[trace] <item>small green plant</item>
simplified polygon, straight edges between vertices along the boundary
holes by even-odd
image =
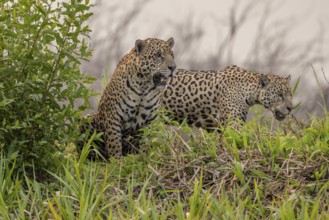
[[[78,137],[77,127],[81,112],[89,106],[88,99],[93,93],[85,86],[93,82],[92,78],[81,74],[79,65],[81,60],[85,60],[91,55],[85,40],[90,31],[85,21],[93,14],[89,12],[91,6],[88,0],[84,1],[80,0],[65,1],[57,2],[53,0],[38,1],[22,0],[15,1],[11,0],[2,0],[0,4],[0,117],[0,148],[7,158],[16,159],[16,171],[23,172],[23,165],[29,170],[34,166],[37,173],[45,168],[50,169],[54,161],[54,155],[62,155],[57,153],[62,151],[67,143],[75,141]],[[81,100],[84,103],[77,108],[77,100]]]

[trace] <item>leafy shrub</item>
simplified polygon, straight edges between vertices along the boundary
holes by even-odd
[[[0,139],[0,150],[5,153],[7,158],[16,158],[16,166],[22,171],[23,165],[28,168],[34,166],[39,169],[50,168],[49,164],[54,161],[54,153],[62,151],[66,143],[77,140],[78,119],[81,111],[89,107],[88,98],[92,95],[85,85],[93,82],[92,78],[81,74],[79,66],[81,60],[86,60],[91,54],[87,47],[85,39],[90,31],[89,27],[85,24],[87,19],[93,14],[89,12],[90,6],[89,1],[75,0],[59,3],[53,0],[38,1],[22,0],[2,0],[0,4],[1,11],[0,18]],[[76,108],[76,99],[85,101],[80,107]]]

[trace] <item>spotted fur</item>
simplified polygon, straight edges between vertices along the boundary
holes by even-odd
[[[171,37],[168,41],[152,38],[144,40],[137,40],[133,49],[128,54],[123,57],[117,66],[111,80],[108,84],[103,93],[96,113],[89,124],[80,126],[81,133],[85,133],[87,129],[92,133],[95,129],[98,132],[104,132],[103,137],[104,142],[97,142],[98,149],[105,158],[114,157],[119,157],[132,151],[132,147],[138,142],[138,130],[146,125],[156,117],[155,111],[161,107],[160,99],[166,85],[167,80],[171,77],[176,66],[172,49],[175,41]],[[78,145],[80,150],[85,143],[80,141]]]
[[[285,78],[270,74],[266,75],[248,71],[234,65],[226,68],[220,71],[205,71],[183,70],[177,70],[176,74],[169,82],[168,87],[165,92],[162,101],[163,106],[174,114],[176,120],[181,121],[186,118],[188,123],[203,128],[212,128],[224,125],[230,120],[240,119],[246,122],[249,107],[255,104],[260,104],[272,111],[277,120],[283,120],[291,111],[293,107],[292,100],[292,94],[290,84],[290,76]]]

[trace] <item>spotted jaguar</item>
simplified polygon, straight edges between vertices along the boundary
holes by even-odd
[[[80,133],[83,134],[87,133],[92,134],[95,130],[97,133],[102,132],[103,142],[97,140],[98,150],[104,158],[115,157],[117,158],[131,152],[139,139],[139,129],[144,127],[156,117],[155,111],[161,107],[160,99],[166,86],[167,82],[172,76],[176,67],[173,50],[174,42],[173,37],[166,41],[154,38],[150,38],[145,40],[137,40],[133,49],[121,59],[114,72],[110,81],[106,87],[101,97],[97,112],[92,117],[90,123],[80,125]],[[80,152],[90,135],[85,135],[84,139],[78,143],[78,149]],[[96,155],[91,153],[92,158]]]
[[[264,74],[248,71],[235,65],[231,65],[220,71],[200,71],[179,69],[169,82],[162,99],[162,105],[171,112],[174,118],[179,121],[187,120],[187,123],[204,128],[212,128],[226,125],[228,121],[239,119],[243,122],[246,121],[249,108],[255,104],[259,104],[272,111],[276,119],[281,121],[293,110],[292,95],[290,84],[290,76],[284,77],[271,74]]]

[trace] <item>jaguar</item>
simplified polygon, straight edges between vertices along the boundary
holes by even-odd
[[[170,80],[161,102],[165,109],[169,110],[173,118],[181,122],[185,119],[189,124],[208,129],[226,125],[230,121],[239,119],[242,123],[246,121],[249,108],[255,104],[259,104],[272,111],[276,119],[280,121],[284,119],[293,110],[292,93],[290,85],[290,75],[286,77],[270,74],[264,74],[246,70],[235,65],[231,65],[222,70],[217,71],[209,70],[211,71],[190,70],[178,69],[175,74]]]
[[[80,152],[85,143],[93,132],[99,133],[102,132],[102,136],[103,142],[99,141],[95,142],[101,155],[106,159],[110,157],[114,157],[118,158],[131,152],[133,148],[140,138],[139,129],[145,127],[157,116],[156,111],[161,107],[161,103],[160,99],[163,94],[164,90],[169,79],[173,76],[176,66],[174,59],[174,54],[172,49],[174,45],[174,39],[171,38],[166,41],[155,38],[150,38],[143,40],[136,40],[134,48],[120,60],[110,80],[102,94],[97,112],[92,116],[89,122],[80,124],[80,133],[84,135],[84,140],[79,141],[77,145]],[[90,151],[89,158],[94,158],[96,154]]]

